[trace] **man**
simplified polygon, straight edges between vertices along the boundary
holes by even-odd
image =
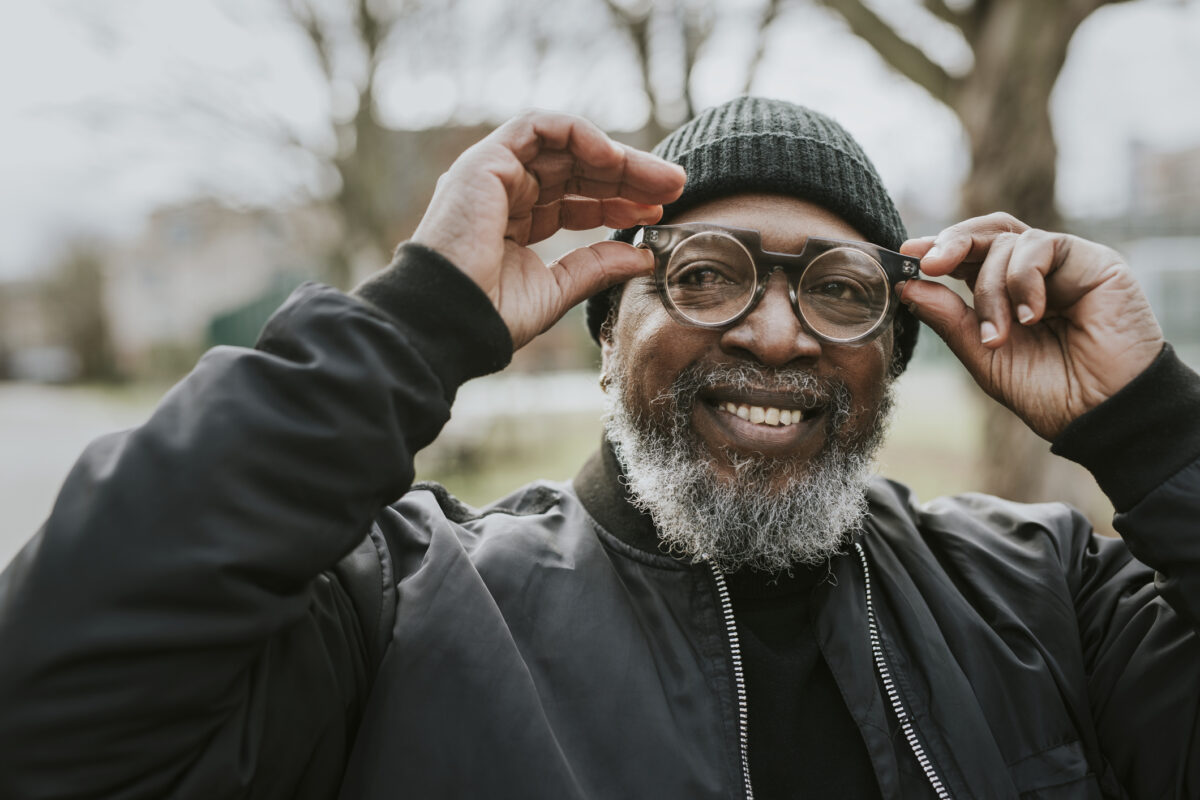
[[[522,115],[468,150],[443,177],[424,220],[390,267],[349,296],[313,285],[300,290],[269,323],[256,350],[216,349],[169,395],[144,427],[93,443],[68,478],[49,521],[0,578],[0,795],[7,797],[1099,797],[1200,795],[1200,655],[1199,382],[1172,354],[1127,268],[1111,250],[994,214],[910,241],[866,156],[834,121],[788,103],[742,98],[701,114],[648,155],[616,145],[585,121],[554,114]],[[579,301],[589,298],[589,323],[600,342],[611,409],[604,447],[571,484],[535,484],[479,512],[432,486],[410,490],[413,453],[436,437],[462,381],[492,371]],[[1098,539],[1071,510],[968,495],[919,506],[899,484],[869,479],[871,455],[884,427],[891,379],[904,370],[915,340],[914,315],[943,337],[976,380],[1064,454],[1088,466],[1115,504],[1124,541]],[[620,228],[618,236],[543,265],[526,246],[559,228]],[[914,272],[966,280],[975,306]]]

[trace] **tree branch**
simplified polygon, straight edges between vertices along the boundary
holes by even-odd
[[[971,5],[961,12],[963,21],[962,28],[965,37],[973,48],[978,40],[993,9],[993,0],[974,0]]]
[[[891,27],[860,0],[818,0],[821,4],[838,12],[846,21],[852,32],[870,44],[891,67],[927,90],[937,99],[947,105],[951,104],[958,80],[929,58],[920,48],[899,36]]]
[[[690,119],[695,116],[696,111],[692,97],[690,79],[701,48],[712,32],[715,23],[710,13],[699,13],[685,8],[680,21],[684,46],[681,93],[685,108],[685,119]]]
[[[770,27],[779,15],[781,0],[769,0],[758,30],[757,43],[756,49],[748,68],[743,90],[743,94],[750,94],[752,84],[765,53],[767,36]]]
[[[614,0],[604,0],[605,4],[620,27],[624,29],[631,39],[637,55],[644,90],[650,110],[649,115],[652,126],[657,118],[657,102],[651,79],[649,44],[648,39],[650,10],[651,6],[647,5],[647,10],[643,13],[634,13],[622,7]]]
[[[947,5],[945,0],[923,0],[923,4],[927,11],[936,17],[957,27],[960,31],[964,31],[964,15]]]
[[[368,61],[368,83],[370,81],[378,61],[378,54],[381,42],[385,38],[387,31],[386,24],[372,11],[370,0],[359,0],[357,11],[357,23],[360,36],[366,50]]]
[[[290,0],[283,4],[285,10],[307,36],[313,48],[323,75],[329,80],[333,79],[333,67],[331,54],[328,41],[315,13],[306,0]]]

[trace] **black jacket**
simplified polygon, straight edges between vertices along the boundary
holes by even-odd
[[[0,797],[280,797],[548,797],[743,797],[746,789],[737,657],[720,575],[667,558],[650,543],[597,522],[611,518],[597,480],[532,485],[479,512],[433,487],[410,490],[413,453],[437,436],[461,382],[503,366],[512,349],[506,330],[481,293],[446,261],[408,245],[392,272],[360,289],[359,300],[314,285],[301,289],[270,322],[256,350],[215,349],[165,399],[145,426],[95,441],[73,469],[47,523],[0,577]],[[1055,446],[1089,466],[1117,505],[1124,542],[1094,537],[1085,521],[1062,505],[1024,506],[974,494],[918,506],[902,487],[881,480],[872,487],[870,520],[823,584],[815,624],[820,646],[863,737],[885,796],[1026,797],[1200,797],[1200,463],[1199,380],[1167,351],[1132,386],[1073,425]],[[929,770],[903,769],[915,745]],[[893,739],[889,715],[899,715],[907,730]]]

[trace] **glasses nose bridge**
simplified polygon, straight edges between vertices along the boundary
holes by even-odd
[[[803,268],[798,268],[794,265],[790,265],[777,261],[757,264],[759,286],[753,306],[758,306],[769,289],[776,273],[782,273],[786,293],[793,312],[799,317],[799,311],[796,305],[796,293]]]
[[[789,265],[780,262],[764,263],[759,262],[756,266],[758,274],[756,289],[752,300],[744,314],[743,319],[758,312],[762,306],[762,302],[771,288],[771,284],[776,273],[782,273],[786,301],[792,313],[803,327],[805,323],[798,307],[797,297],[796,293],[800,274],[803,270],[794,268],[789,269]]]
[[[769,282],[776,272],[784,271],[785,277],[789,274],[788,273],[784,264],[776,262],[772,263],[769,263],[762,267],[759,268],[764,282]]]

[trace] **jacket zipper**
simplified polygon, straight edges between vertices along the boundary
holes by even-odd
[[[748,755],[748,703],[741,657],[739,639],[731,600],[724,576],[716,566],[708,562],[714,577],[730,647],[736,689],[739,729],[739,743],[746,800],[753,800],[753,793],[750,775]]]
[[[870,644],[873,657],[878,674],[883,684],[893,711],[901,725],[902,730],[912,751],[939,800],[950,800],[951,795],[944,785],[920,741],[912,720],[906,712],[898,689],[892,680],[891,673],[885,658],[872,600],[870,573],[865,552],[860,543],[855,542],[855,547],[859,555],[864,577]]]

